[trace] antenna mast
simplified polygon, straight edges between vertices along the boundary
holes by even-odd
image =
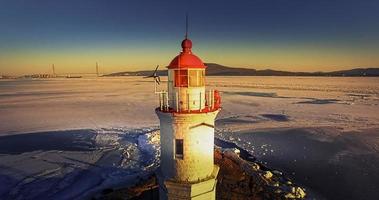
[[[52,65],[52,70],[54,78],[56,75],[55,71],[55,67],[53,63]]]
[[[99,77],[99,73],[98,62],[96,62],[96,71],[97,77]]]
[[[186,28],[185,39],[189,38],[188,37],[188,13],[186,13]]]

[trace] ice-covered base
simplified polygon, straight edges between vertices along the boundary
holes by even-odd
[[[159,164],[159,141],[158,132],[150,129],[102,129],[98,130],[78,130],[47,132],[0,137],[0,199],[80,199],[87,198],[107,188],[125,187],[152,173]]]

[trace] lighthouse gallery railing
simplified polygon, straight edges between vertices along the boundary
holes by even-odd
[[[200,93],[198,97],[199,105],[200,105],[198,109],[192,109],[189,107],[190,103],[190,99],[187,94],[185,98],[180,98],[180,96],[176,92],[174,98],[176,98],[174,102],[175,102],[175,105],[170,105],[170,101],[169,96],[167,91],[162,91],[158,93],[159,102],[159,106],[160,107],[156,108],[163,112],[179,112],[190,113],[207,112],[214,111],[219,109],[221,104],[221,100],[219,92],[216,90],[209,90],[205,92],[205,105],[206,106],[201,106],[204,100],[203,96],[204,94]],[[178,104],[180,103],[185,103],[183,104],[188,106],[187,107],[183,107]],[[194,101],[193,97],[191,97],[191,101]]]

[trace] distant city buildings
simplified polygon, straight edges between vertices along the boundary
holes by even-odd
[[[14,76],[2,75],[0,75],[0,79],[15,79],[19,77]]]
[[[24,78],[56,78],[57,76],[53,74],[34,74],[30,75],[25,75]]]

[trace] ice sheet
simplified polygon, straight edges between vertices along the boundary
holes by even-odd
[[[147,129],[102,129],[98,130],[77,130],[24,134],[0,137],[0,199],[78,199],[87,198],[107,188],[124,187],[130,185],[154,172],[159,163],[159,144],[156,138],[158,133]],[[10,145],[2,145],[6,143]]]
[[[25,198],[38,199],[47,194],[63,199],[81,198],[104,188],[130,184],[144,173],[153,170],[158,164],[159,146],[153,136],[143,135],[151,130],[158,128],[159,122],[153,110],[158,104],[152,80],[136,77],[102,78],[24,80],[0,80],[0,151],[0,185],[0,198],[19,199]],[[379,140],[377,136],[379,125],[379,78],[323,77],[207,77],[207,87],[220,90],[222,97],[222,109],[216,121],[216,136],[235,143],[254,154],[261,161],[288,174],[292,174],[295,180],[331,199],[344,199],[344,195],[357,197],[362,192],[361,199],[376,199],[379,182],[378,158]],[[165,77],[159,89],[165,89]],[[323,184],[324,180],[334,185]]]

